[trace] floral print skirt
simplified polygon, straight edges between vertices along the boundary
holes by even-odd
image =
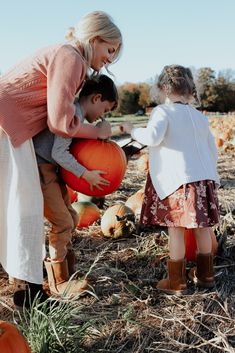
[[[173,193],[162,200],[159,198],[154,188],[149,173],[148,175],[145,190],[145,195],[141,211],[140,222],[141,226],[153,226],[155,225],[172,227],[200,228],[213,226],[219,222],[219,207],[218,202],[217,189],[214,181],[206,180],[185,184],[180,187]]]

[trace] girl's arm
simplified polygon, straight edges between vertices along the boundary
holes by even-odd
[[[161,110],[157,108],[153,111],[153,112],[150,117],[150,119],[146,128],[134,128],[134,126],[130,123],[125,123],[120,126],[120,129],[124,132],[130,133],[133,139],[144,145],[150,146],[154,146],[159,145],[162,141],[166,132],[168,124],[167,116],[166,115],[162,109]]]

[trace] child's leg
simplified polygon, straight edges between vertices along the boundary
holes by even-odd
[[[202,254],[206,254],[211,253],[212,249],[212,242],[209,228],[195,228],[194,231],[195,236],[197,245],[197,249],[198,253]]]
[[[43,194],[44,202],[44,214],[48,221],[51,223],[52,227],[48,235],[49,241],[49,245],[50,261],[62,261],[65,259],[67,252],[67,245],[71,240],[72,235],[72,231],[74,227],[74,223],[65,203],[63,197],[59,179],[56,170],[55,166],[48,164],[42,164],[39,166],[41,177],[41,185]]]
[[[73,279],[70,280],[70,276],[67,258],[67,246],[71,241],[72,235],[72,231],[74,228],[74,221],[64,201],[63,196],[65,185],[61,183],[52,165],[41,165],[40,170],[43,177],[42,189],[44,198],[45,210],[45,217],[49,220],[52,225],[52,228],[49,234],[49,248],[50,258],[44,261],[48,276],[48,282],[51,293],[58,295],[64,295],[70,297],[80,293],[87,289],[88,284],[86,280],[81,281]]]
[[[193,230],[196,238],[197,245],[196,266],[190,270],[189,274],[189,278],[199,286],[205,288],[210,288],[214,287],[215,283],[214,276],[213,257],[212,250],[212,241],[210,233],[210,228],[198,228]]]
[[[169,240],[169,251],[170,259],[175,260],[180,260],[184,259],[185,255],[185,249],[184,234],[185,228],[181,227],[177,227],[173,228],[174,227],[170,227],[168,228]]]
[[[187,292],[186,276],[185,259],[184,260],[185,255],[184,232],[184,228],[180,227],[175,228],[168,228],[169,238],[169,244],[170,260],[168,260],[168,278],[162,280],[158,282],[157,288],[161,291],[168,294],[183,294]]]

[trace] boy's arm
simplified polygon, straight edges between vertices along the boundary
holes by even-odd
[[[73,156],[70,152],[69,149],[72,139],[70,138],[64,138],[60,136],[56,135],[55,135],[53,148],[51,153],[52,157],[57,163],[60,166],[76,175],[77,177],[81,177],[82,175],[86,170],[86,168],[79,163]]]

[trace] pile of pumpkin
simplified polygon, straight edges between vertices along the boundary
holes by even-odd
[[[234,151],[235,147],[235,116],[234,114],[230,114],[223,118],[217,117],[213,117],[209,118],[210,126],[215,137],[216,143],[218,148],[223,148],[224,152],[230,151]]]

